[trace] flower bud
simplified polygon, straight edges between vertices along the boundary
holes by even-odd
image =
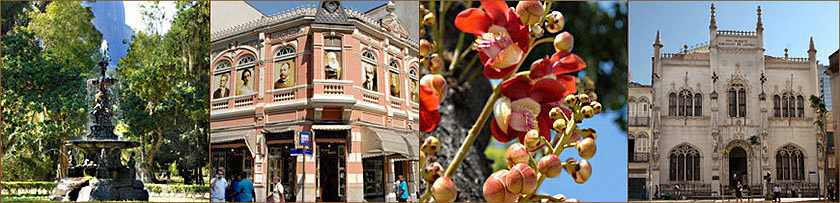
[[[554,41],[554,45],[555,49],[557,52],[564,51],[571,51],[573,47],[574,43],[574,38],[571,34],[567,32],[564,32],[560,34],[555,36]]]
[[[557,11],[553,11],[546,15],[546,20],[545,24],[546,30],[550,32],[550,33],[554,33],[558,32],[563,29],[565,22],[563,14]]]
[[[432,186],[430,191],[436,202],[453,202],[457,196],[458,190],[454,184],[449,177],[441,177],[436,180]]]
[[[515,12],[519,15],[521,23],[527,25],[532,25],[540,23],[542,12],[543,14],[543,5],[538,1],[520,1],[516,7]]]
[[[562,108],[563,107],[553,107],[549,112],[549,118],[552,120],[564,119],[564,112]]]
[[[523,145],[517,142],[509,146],[509,147],[506,152],[506,161],[508,168],[512,168],[515,165],[521,163],[527,163],[530,159],[530,155],[526,147]]]
[[[538,168],[539,172],[545,175],[549,178],[554,178],[558,176],[562,171],[563,170],[562,165],[562,161],[555,155],[546,155],[548,156],[544,156],[539,160],[537,168]]]
[[[562,118],[554,121],[553,125],[553,129],[558,132],[560,133],[565,132],[566,126],[567,128],[566,120]]]
[[[426,156],[424,152],[420,151],[419,160],[419,164],[418,168],[424,168],[425,163],[426,159]]]
[[[584,138],[588,138],[597,139],[597,133],[594,129],[590,128],[585,128],[587,129],[581,129],[580,132],[580,137]]]
[[[425,56],[431,53],[435,48],[434,44],[429,41],[425,39],[421,39],[420,44],[419,51],[421,56]]]
[[[442,57],[437,54],[432,54],[429,68],[430,72],[431,72],[435,73],[439,71],[443,65],[443,61]]]
[[[423,21],[423,25],[425,26],[429,26],[433,24],[434,24],[435,18],[434,14],[432,13],[428,13],[424,16]]]
[[[590,159],[595,155],[596,151],[596,145],[595,141],[596,140],[591,137],[587,137],[577,143],[576,148],[580,157],[584,159]]]
[[[494,120],[499,127],[502,132],[507,133],[508,127],[509,117],[511,114],[510,99],[506,97],[501,97],[494,103],[494,107],[493,111],[494,115]]]
[[[483,191],[484,197],[487,202],[512,202],[517,201],[518,195],[508,191],[504,181],[506,177],[509,172],[508,170],[501,170],[492,174],[485,182],[483,187]]]
[[[438,162],[434,162],[426,166],[422,172],[423,179],[427,182],[431,183],[433,182],[440,177],[443,176],[443,169],[440,163]]]
[[[591,100],[595,101],[598,100],[598,96],[597,93],[593,92],[588,93],[589,97],[590,95]]]
[[[581,107],[580,113],[583,117],[584,118],[589,119],[587,118],[592,118],[594,114],[594,110],[595,111],[592,107],[587,105],[582,108]]]
[[[600,113],[602,109],[602,105],[598,102],[597,101],[593,101],[588,105],[591,106],[593,109],[595,114],[599,114]]]
[[[591,101],[589,95],[585,94],[579,94],[578,96],[578,100],[579,100],[581,104],[589,104]]]
[[[572,177],[576,183],[581,184],[585,182],[590,177],[592,170],[591,166],[588,162],[587,160],[582,160],[578,162],[577,162],[575,166],[575,172],[571,173]]]
[[[542,136],[540,136],[539,131],[535,129],[533,129],[528,131],[524,137],[524,141],[525,145],[528,150],[528,151],[533,152],[538,150],[544,146],[543,142],[542,141]]]
[[[543,28],[541,26],[537,25],[530,25],[529,28],[529,32],[532,36],[532,37],[536,38],[540,38],[543,36],[544,32]]]
[[[532,193],[536,190],[537,178],[536,174],[532,168],[526,164],[520,163],[511,168],[510,172],[506,175],[505,182],[509,191],[515,194],[528,194]]]
[[[563,101],[566,106],[570,108],[576,107],[578,104],[578,98],[574,95],[567,95],[564,99]]]
[[[438,139],[437,138],[433,136],[428,136],[424,141],[423,145],[421,146],[421,150],[426,153],[433,155],[434,154],[438,151],[440,147],[440,143]]]

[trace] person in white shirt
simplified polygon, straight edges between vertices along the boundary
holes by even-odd
[[[211,202],[224,202],[225,200],[225,190],[228,186],[228,182],[224,179],[224,173],[222,169],[218,169],[217,172],[216,177],[214,177],[211,181],[210,186],[211,190],[210,192],[211,198]]]
[[[284,191],[285,191],[283,186],[280,182],[280,178],[275,176],[273,179],[273,184],[275,184],[274,190],[266,196],[266,201],[269,202],[285,202],[285,196]]]

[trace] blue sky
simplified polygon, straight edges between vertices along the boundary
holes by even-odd
[[[807,57],[809,38],[813,35],[817,51],[817,60],[823,64],[827,64],[827,57],[838,49],[838,1],[812,2],[715,2],[706,1],[687,2],[653,2],[631,1],[629,5],[629,67],[632,80],[650,85],[652,46],[655,38],[656,30],[660,30],[664,53],[679,52],[685,43],[689,46],[709,40],[710,3],[715,3],[716,11],[716,19],[718,30],[728,30],[755,31],[756,21],[756,7],[760,5],[762,10],[762,19],[764,30],[765,55],[776,56],[784,56],[784,49],[788,47],[790,57]]]
[[[308,6],[317,5],[319,1],[246,1],[250,4],[265,14],[270,16],[276,13],[278,13],[294,8],[301,6]],[[388,1],[342,1],[342,5],[346,8],[352,8],[364,12],[386,3]]]

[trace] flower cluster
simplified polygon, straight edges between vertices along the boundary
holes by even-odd
[[[582,80],[570,75],[587,67],[582,58],[572,52],[575,37],[569,32],[558,33],[552,38],[539,39],[547,32],[553,34],[562,31],[565,25],[565,16],[558,11],[549,11],[551,2],[522,1],[514,8],[508,7],[504,1],[481,1],[481,9],[471,8],[462,11],[455,17],[455,26],[462,31],[475,35],[472,47],[483,65],[484,76],[489,79],[502,79],[463,144],[451,166],[445,169],[434,156],[440,148],[440,142],[435,136],[426,136],[421,147],[420,162],[422,179],[429,185],[424,196],[420,201],[427,201],[430,197],[439,202],[454,201],[459,190],[448,176],[456,168],[488,119],[490,123],[492,136],[499,142],[506,143],[518,139],[506,150],[505,159],[507,169],[497,171],[485,180],[483,191],[485,199],[490,202],[539,201],[577,202],[560,194],[551,196],[536,193],[544,178],[555,178],[565,170],[577,184],[583,183],[590,177],[592,170],[589,160],[595,155],[597,134],[594,129],[579,129],[578,124],[600,112],[602,108],[594,91],[594,83],[586,77]],[[439,107],[446,95],[447,81],[439,72],[445,63],[440,55],[440,45],[423,38],[420,43],[421,62],[430,72],[420,79],[420,124],[422,132],[433,132],[441,118]],[[513,73],[522,66],[523,61],[533,48],[540,43],[553,43],[555,52],[531,63],[529,71]],[[420,34],[425,33],[425,27],[435,25],[435,15],[421,5],[420,11],[423,27]],[[562,161],[558,156],[565,148],[575,148],[582,161],[571,158]]]

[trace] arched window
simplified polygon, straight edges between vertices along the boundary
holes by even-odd
[[[686,102],[686,94],[691,94],[684,90],[680,92],[679,98],[678,109],[679,107],[678,116],[686,116],[686,108],[689,107],[690,109],[690,105],[691,101]]]
[[[226,61],[223,61],[217,64],[216,68],[215,68],[216,70],[220,70],[228,68],[232,67],[231,66],[231,65],[229,61],[225,60]]]
[[[802,118],[803,116],[804,118],[804,97],[800,95],[801,96],[797,96],[797,101],[798,117]]]
[[[643,153],[648,151],[648,143],[647,139],[648,139],[646,134],[643,133],[638,135],[635,141],[635,152],[639,153]]]
[[[237,62],[237,66],[249,65],[250,64],[254,62],[255,60],[253,56],[254,55],[248,55],[243,57]]]
[[[782,100],[782,116],[786,118],[789,117],[790,117],[789,110],[789,102],[788,98],[789,96],[788,94],[784,94]]]
[[[702,116],[702,96],[700,93],[696,93],[694,97],[694,116]]]
[[[235,84],[235,95],[246,95],[255,93],[254,78],[254,64],[255,60],[254,56],[249,54],[240,58],[237,63],[237,68],[235,76],[236,81]]]
[[[791,145],[786,146],[781,148],[777,152],[776,156],[777,180],[805,180],[804,171],[804,156],[803,151]]]
[[[295,85],[295,51],[294,47],[290,46],[286,46],[277,51],[274,58],[274,66],[273,71],[274,89],[278,89],[282,88],[291,87]]]
[[[418,68],[412,66],[409,70],[409,77],[411,81],[409,88],[411,95],[411,100],[414,102],[419,102],[418,77],[418,73],[416,69]]]
[[[398,62],[396,60],[392,60],[389,64],[390,68],[390,82],[389,86],[392,98],[393,97],[400,97],[400,78],[399,73],[400,71]]]
[[[677,94],[675,93],[670,93],[669,98],[669,116],[677,116]]]
[[[778,95],[774,95],[773,101],[774,103],[774,116],[777,117],[781,117],[781,110],[780,112],[781,106],[781,97]]]
[[[646,98],[641,98],[638,105],[640,106],[636,107],[640,109],[639,112],[638,116],[645,117],[649,117],[648,108],[649,110],[649,103]]]
[[[669,157],[670,167],[670,181],[700,181],[700,154],[698,150],[688,145],[684,144],[674,148],[670,153]]]
[[[685,100],[685,116],[692,116],[693,110],[693,95],[688,91],[684,91],[683,97]]]
[[[637,114],[638,116],[638,108],[637,106],[635,97],[630,97],[628,100],[628,106],[629,116],[632,117],[636,117]]]
[[[729,90],[728,94],[729,114],[730,117],[746,117],[746,94],[745,87],[740,84],[734,84]]]
[[[365,58],[375,61],[376,59],[375,55],[370,51],[366,49],[362,51],[362,56]]]
[[[789,117],[796,117],[796,107],[795,98],[793,95],[789,95],[788,98],[789,107],[788,108],[789,113]]]

